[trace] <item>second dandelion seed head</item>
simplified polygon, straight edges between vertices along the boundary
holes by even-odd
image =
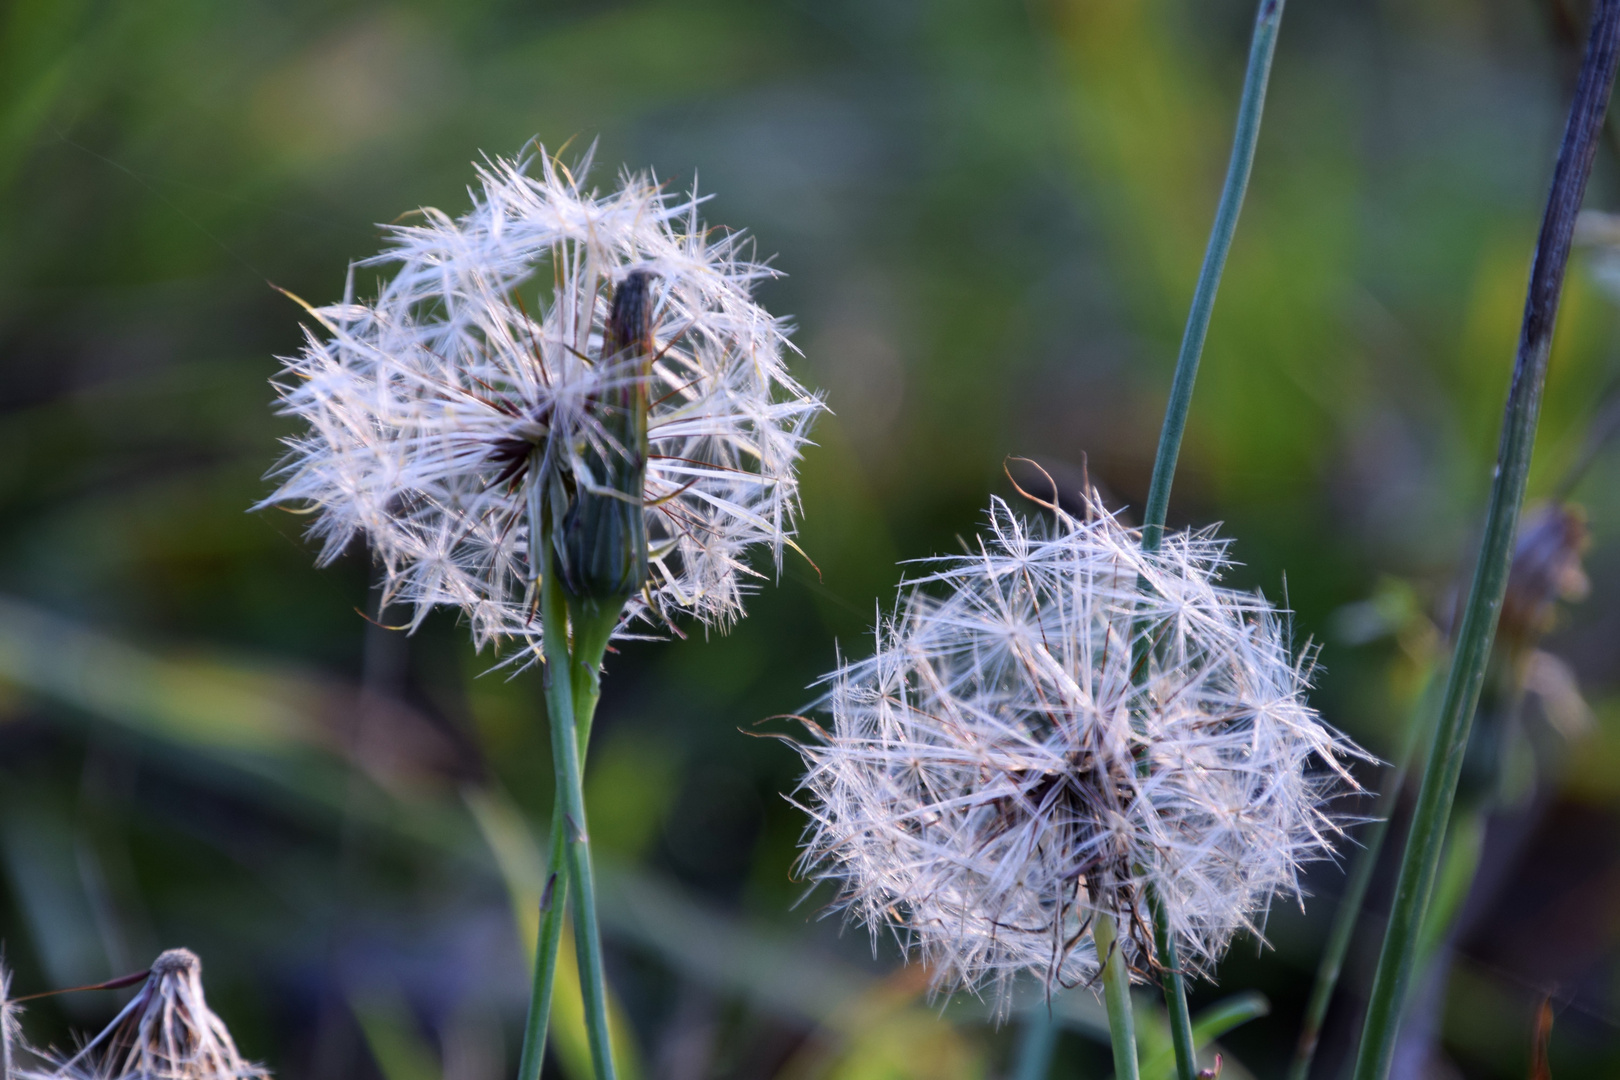
[[[1172,535],[1157,553],[1143,554],[1138,535],[1095,506],[1084,520],[1054,509],[1051,523],[1028,522],[998,500],[972,554],[933,561],[931,572],[909,581],[870,658],[842,664],[826,681],[831,727],[804,747],[810,825],[803,862],[811,876],[838,884],[840,905],[874,929],[890,928],[933,969],[936,986],[1005,989],[1017,972],[1032,971],[1051,988],[1091,982],[1100,968],[1090,924],[1098,912],[1116,917],[1126,960],[1142,975],[1153,965],[1147,890],[1158,893],[1185,963],[1199,971],[1213,962],[1239,930],[1253,929],[1276,892],[1294,892],[1300,863],[1325,853],[1334,827],[1326,800],[1352,783],[1342,761],[1360,752],[1323,725],[1304,701],[1308,664],[1290,651],[1280,616],[1260,596],[1221,587],[1225,547],[1208,533]]]

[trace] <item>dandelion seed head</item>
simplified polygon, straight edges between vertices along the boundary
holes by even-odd
[[[933,969],[936,989],[990,989],[1002,1002],[1015,974],[1032,971],[1049,989],[1092,982],[1100,969],[1089,926],[1097,911],[1116,916],[1126,961],[1140,978],[1154,965],[1147,888],[1158,891],[1186,968],[1205,974],[1240,930],[1256,932],[1275,894],[1297,894],[1301,863],[1326,854],[1336,829],[1327,800],[1354,786],[1344,762],[1362,752],[1323,725],[1305,701],[1310,661],[1290,651],[1282,619],[1261,596],[1220,586],[1226,547],[1209,532],[1169,535],[1158,553],[1143,554],[1139,536],[1095,504],[1083,520],[1054,509],[1055,523],[1029,523],[996,499],[986,532],[970,555],[932,560],[907,585],[867,659],[839,663],[820,705],[832,725],[800,748],[809,768],[802,784],[809,823],[801,865],[811,878],[837,884],[835,907],[878,932],[886,928]]]
[[[18,1070],[18,1080],[266,1080],[270,1075],[264,1068],[243,1059],[223,1021],[208,1007],[201,984],[201,963],[195,953],[183,948],[168,950],[158,956],[140,990],[103,1031],[72,1056],[54,1059],[47,1055],[45,1068]]]
[[[648,577],[628,613],[659,624],[683,613],[722,628],[736,618],[757,574],[747,563],[749,548],[766,545],[780,568],[783,548],[792,544],[798,501],[796,465],[821,400],[794,381],[784,363],[788,327],[751,298],[757,281],[775,276],[739,234],[709,231],[698,218],[699,196],[669,194],[648,175],[627,173],[608,195],[584,186],[590,156],[571,171],[541,150],[532,160],[493,160],[479,169],[470,212],[456,219],[432,208],[389,228],[387,248],[356,266],[387,271],[374,300],[355,300],[352,273],[344,301],[309,311],[317,323],[276,383],[283,412],[307,423],[273,474],[280,484],[264,502],[312,511],[309,532],[328,562],[363,534],[384,570],[384,601],[411,605],[413,628],[437,605],[462,609],[478,644],[535,632],[530,489],[544,486],[547,498],[600,490],[603,461],[646,452],[644,490],[632,493],[646,520]],[[651,371],[635,370],[601,355],[614,292],[628,281],[651,289]],[[605,402],[624,400],[628,391],[647,403],[646,448],[626,446]]]

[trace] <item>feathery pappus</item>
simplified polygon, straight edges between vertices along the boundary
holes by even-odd
[[[413,629],[435,605],[465,611],[476,644],[538,631],[534,585],[552,557],[575,592],[617,588],[631,597],[628,617],[666,623],[680,613],[723,627],[739,616],[749,579],[760,576],[746,561],[750,546],[791,547],[798,502],[796,466],[821,400],[794,380],[784,363],[788,327],[752,300],[753,286],[776,272],[751,258],[740,234],[711,232],[698,218],[699,197],[670,195],[647,174],[627,173],[610,194],[584,187],[590,154],[572,171],[541,150],[531,160],[492,160],[479,169],[472,209],[458,219],[427,208],[416,222],[389,226],[387,250],[356,265],[390,269],[373,301],[354,298],[354,268],[342,303],[308,310],[319,324],[276,382],[283,412],[307,423],[273,473],[280,486],[262,503],[305,509],[326,563],[362,533],[385,571],[384,601],[413,605]]]
[[[838,885],[835,907],[877,932],[885,927],[932,969],[936,989],[991,989],[1002,1002],[1015,974],[1030,971],[1050,989],[1094,981],[1100,962],[1089,930],[1095,912],[1115,915],[1126,960],[1140,979],[1154,966],[1147,886],[1157,889],[1187,969],[1206,973],[1238,930],[1256,930],[1275,893],[1296,894],[1299,865],[1327,853],[1337,828],[1327,801],[1355,788],[1345,761],[1365,754],[1324,725],[1305,701],[1310,661],[1288,646],[1282,617],[1260,596],[1219,586],[1226,546],[1209,532],[1170,534],[1157,553],[1143,554],[1139,535],[1093,502],[1083,520],[1050,505],[1051,521],[1030,522],[997,498],[971,555],[927,560],[928,571],[904,584],[893,614],[880,624],[873,656],[839,664],[818,707],[831,723],[799,747],[809,769],[801,784],[809,818],[801,866],[811,879]]]
[[[224,1022],[208,1006],[202,988],[200,959],[188,949],[178,948],[162,952],[153,963],[139,991],[102,1031],[71,1056],[42,1053],[23,1047],[15,1028],[8,1029],[6,1043],[8,1066],[14,1045],[42,1064],[14,1067],[16,1080],[268,1080],[269,1071],[244,1059]]]

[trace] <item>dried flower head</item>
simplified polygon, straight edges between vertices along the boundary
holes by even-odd
[[[263,1067],[244,1061],[223,1021],[209,1009],[202,989],[199,958],[184,948],[165,951],[155,960],[141,989],[107,1027],[77,1053],[38,1070],[19,1070],[19,1080],[256,1080],[270,1076]]]
[[[1206,971],[1238,930],[1254,930],[1275,893],[1297,893],[1297,868],[1326,851],[1334,827],[1324,801],[1351,782],[1341,759],[1361,752],[1325,727],[1304,701],[1309,662],[1290,653],[1281,619],[1262,597],[1218,586],[1226,548],[1209,533],[1167,535],[1160,553],[1143,554],[1138,536],[1094,504],[1084,521],[1052,507],[1055,525],[1027,524],[998,499],[973,555],[932,560],[933,571],[908,583],[870,658],[840,664],[822,704],[833,724],[806,747],[809,826],[802,864],[812,878],[840,885],[837,905],[872,928],[889,927],[932,968],[936,987],[1006,990],[1012,975],[1029,969],[1051,987],[1091,982],[1099,970],[1090,917],[1099,910],[1116,916],[1125,957],[1140,978],[1154,963],[1145,889],[1151,885],[1162,898],[1185,965]]]
[[[0,959],[0,1080],[12,1080],[16,1060],[23,1047],[15,1006],[12,1002],[10,994],[11,974]]]
[[[532,587],[553,554],[572,593],[634,593],[630,613],[667,620],[679,611],[722,626],[740,613],[750,545],[790,546],[797,504],[796,466],[810,421],[823,405],[789,376],[783,360],[786,327],[753,302],[751,288],[773,271],[749,259],[739,235],[708,232],[697,217],[698,198],[669,196],[646,175],[630,174],[607,196],[581,186],[590,156],[571,172],[542,151],[531,161],[496,160],[479,169],[472,210],[457,220],[428,208],[417,223],[390,226],[388,250],[358,265],[394,268],[372,302],[353,299],[353,272],[344,302],[310,311],[325,333],[312,333],[277,384],[283,412],[308,422],[275,473],[281,484],[265,502],[307,507],[326,562],[363,532],[386,573],[385,599],[415,605],[414,626],[437,604],[462,608],[478,644],[536,629]]]

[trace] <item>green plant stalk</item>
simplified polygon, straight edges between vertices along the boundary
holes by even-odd
[[[1433,672],[1426,678],[1410,723],[1402,740],[1395,766],[1387,775],[1376,802],[1385,815],[1372,820],[1351,869],[1332,924],[1309,999],[1287,1080],[1307,1080],[1325,1018],[1340,976],[1388,830],[1396,799],[1405,787],[1418,744],[1430,731],[1437,703],[1438,680]]]
[[[1024,1020],[1015,1066],[1012,1075],[1013,1080],[1045,1080],[1049,1074],[1052,1059],[1060,1029],[1048,1009],[1036,1008],[1030,1010]]]
[[[1173,479],[1199,364],[1216,296],[1251,173],[1279,25],[1286,0],[1261,0],[1256,18],[1229,165],[1183,335],[1143,516],[1143,547],[1149,551],[1157,550],[1163,531]]]
[[[1093,917],[1092,935],[1102,966],[1102,977],[1115,1069],[1115,1080],[1139,1080],[1139,1073],[1133,1014],[1130,997],[1129,975],[1125,966],[1122,949],[1118,947],[1116,921],[1113,915],[1098,911]]]
[[[587,1029],[597,1080],[615,1080],[608,1023],[605,982],[582,786],[578,731],[575,720],[573,687],[575,667],[585,660],[585,652],[597,638],[605,648],[607,632],[600,629],[606,620],[599,607],[583,600],[572,604],[564,596],[557,572],[545,574],[541,586],[542,629],[547,693],[554,761],[565,814],[561,819],[569,895],[573,898],[574,927]],[[574,650],[570,652],[568,631],[571,608],[584,616],[575,626]],[[559,908],[561,898],[553,894],[551,908]]]
[[[1287,1080],[1307,1080],[1328,1008],[1340,977],[1342,969],[1388,829],[1388,811],[1405,782],[1407,763],[1404,759],[1394,771],[1380,794],[1379,805],[1386,808],[1385,816],[1375,819],[1367,830],[1363,848],[1357,855],[1334,917],[1302,1023],[1299,1039]]]
[[[1257,992],[1248,991],[1221,1000],[1203,1010],[1192,1022],[1194,1045],[1201,1050],[1231,1030],[1254,1019],[1268,1015],[1270,1011],[1269,999]],[[1166,1047],[1142,1058],[1139,1069],[1144,1080],[1173,1076],[1175,1065],[1173,1047]]]
[[[1596,0],[1584,59],[1560,150],[1534,260],[1480,552],[1457,639],[1439,719],[1415,809],[1372,990],[1355,1069],[1354,1080],[1383,1080],[1388,1074],[1470,730],[1484,680],[1511,563],[1516,528],[1527,479],[1554,326],[1576,216],[1583,199],[1620,56],[1620,0]]]
[[[537,940],[531,1001],[525,1027],[518,1073],[519,1080],[538,1080],[544,1058],[554,990],[556,967],[564,927],[568,881],[564,826],[567,813],[564,789],[557,785],[550,830],[546,884],[542,898],[540,927]],[[581,769],[585,760],[594,715],[600,695],[599,665],[607,640],[605,636],[598,642],[582,640],[577,623],[570,668],[574,715]]]
[[[1157,552],[1162,539],[1172,485],[1199,365],[1215,300],[1251,173],[1284,0],[1261,0],[1257,11],[1229,165],[1183,335],[1154,464],[1143,517],[1142,544],[1144,552]],[[1150,886],[1147,897],[1155,928],[1155,950],[1160,968],[1179,1080],[1197,1080],[1196,1056],[1183,972],[1163,901]]]

